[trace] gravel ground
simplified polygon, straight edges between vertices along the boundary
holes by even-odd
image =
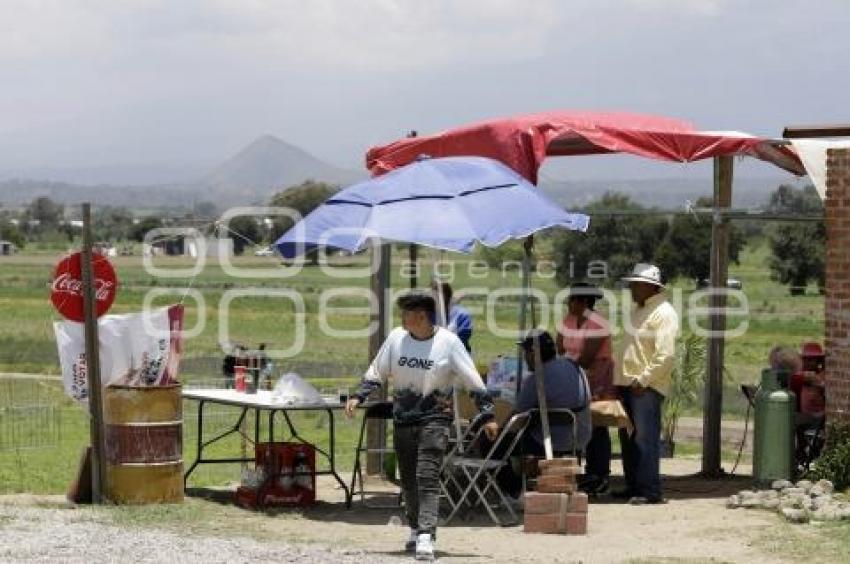
[[[68,506],[61,495],[48,496],[27,494],[0,496],[0,562],[67,562],[80,563],[121,562],[213,563],[270,562],[331,563],[413,562],[412,558],[399,551],[406,528],[387,525],[398,509],[368,509],[358,503],[350,510],[345,508],[343,494],[328,477],[319,482],[322,499],[310,509],[261,513],[235,508],[224,490],[208,490],[209,497],[190,496],[182,506],[132,508]],[[710,483],[694,475],[700,465],[698,459],[663,460],[668,505],[634,506],[603,499],[590,505],[587,536],[527,535],[520,526],[502,528],[494,526],[483,512],[469,521],[458,520],[440,529],[436,555],[443,564],[552,564],[557,563],[716,562],[749,564],[755,562],[799,561],[801,554],[811,563],[847,561],[846,554],[824,545],[820,551],[807,548],[820,539],[814,527],[792,529],[774,514],[761,511],[742,512],[725,508],[726,497],[751,484],[745,476]],[[767,539],[779,535],[787,537],[781,546]],[[796,541],[804,541],[805,552],[798,552]]]
[[[93,563],[108,562],[161,563],[223,563],[232,564],[256,562],[339,563],[357,563],[361,564],[410,561],[388,556],[377,557],[358,550],[346,551],[327,550],[321,547],[259,542],[250,538],[240,537],[223,539],[206,536],[186,536],[155,529],[120,527],[99,522],[86,510],[39,508],[0,504],[0,562],[8,563],[29,562]]]

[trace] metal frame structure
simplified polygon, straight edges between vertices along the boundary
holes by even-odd
[[[724,351],[726,320],[724,309],[726,301],[724,296],[719,290],[725,289],[728,272],[729,254],[729,239],[734,167],[734,155],[713,156],[713,181],[712,232],[710,286],[715,291],[710,300],[710,327],[713,335],[709,338],[709,347],[703,428],[703,447],[701,473],[706,477],[715,478],[724,474],[721,464],[721,441]],[[373,311],[373,316],[385,320],[387,308],[385,290],[388,286],[388,275],[379,274],[373,277],[373,288],[379,287],[377,312]],[[553,140],[547,147],[547,156],[562,156],[564,145],[584,143],[588,141],[569,138]],[[374,357],[379,345],[374,345],[375,337],[380,337],[378,344],[385,337],[386,325],[378,332],[370,343],[370,359]],[[763,142],[768,146],[782,147],[789,144],[788,139],[767,139]],[[388,268],[388,256],[385,260],[381,260],[381,269]],[[387,281],[384,285],[375,282],[379,279]],[[520,326],[523,324],[521,311]],[[373,248],[373,261],[376,254]]]

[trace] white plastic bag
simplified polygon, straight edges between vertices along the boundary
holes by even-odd
[[[112,384],[140,386],[158,386],[176,382],[182,348],[181,337],[183,310],[182,305],[133,314],[103,316],[98,321],[101,382],[104,387]],[[89,396],[83,324],[70,321],[56,321],[54,328],[66,393],[76,401],[87,402]]]
[[[325,403],[322,396],[314,386],[307,382],[296,373],[286,373],[279,378],[272,392],[272,398],[275,403],[281,403],[287,405],[312,405]]]

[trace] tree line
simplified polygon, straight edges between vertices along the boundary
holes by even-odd
[[[588,233],[553,231],[546,235],[557,267],[557,280],[565,285],[585,276],[595,261],[605,261],[607,283],[619,279],[638,261],[657,263],[669,280],[681,277],[699,282],[709,277],[712,215],[701,213],[685,214],[647,208],[623,194],[608,193],[580,210],[593,216]],[[771,278],[789,287],[792,294],[803,293],[810,281],[824,287],[825,223],[821,218],[807,221],[731,221],[729,251],[730,262],[737,263],[744,245],[766,242],[771,251],[768,263]],[[45,197],[38,197],[19,213],[0,210],[0,239],[7,240],[22,248],[29,242],[71,242],[79,235],[63,206]],[[190,213],[178,218],[155,216],[136,217],[126,208],[98,208],[93,227],[95,240],[117,242],[141,242],[152,228],[181,224],[190,219],[214,222],[219,211],[211,202],[199,202]],[[256,245],[270,245],[293,225],[289,217],[258,218],[238,215],[228,225],[236,255]],[[770,196],[764,211],[777,215],[808,216],[823,214],[823,204],[812,185],[799,188],[782,184]],[[305,216],[336,192],[337,186],[311,180],[279,191],[269,200],[268,205],[293,209]],[[516,262],[523,256],[519,244],[508,244],[496,249],[479,248],[479,257],[494,267]],[[695,203],[696,208],[711,208],[711,198],[702,198]]]
[[[551,257],[557,265],[556,279],[562,285],[592,277],[597,283],[611,284],[626,274],[637,261],[658,264],[668,281],[681,277],[699,284],[709,279],[711,239],[713,216],[709,213],[676,213],[644,207],[624,194],[608,193],[579,210],[592,216],[590,229],[585,233],[554,230],[548,236]],[[788,287],[792,295],[803,294],[807,285],[814,281],[822,291],[825,280],[825,221],[820,217],[805,221],[757,220],[730,221],[729,258],[731,263],[737,264],[744,245],[766,243],[770,251],[767,266],[772,279]],[[814,187],[810,185],[802,188],[782,184],[771,195],[764,211],[775,218],[823,215],[823,205]],[[493,267],[521,260],[522,250],[518,244],[510,244],[497,249],[480,249],[480,257]],[[711,198],[700,198],[694,208],[712,208]]]

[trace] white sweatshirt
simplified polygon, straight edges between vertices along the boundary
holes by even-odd
[[[448,329],[436,327],[434,336],[426,340],[418,340],[407,331],[399,327],[394,329],[387,338],[364,376],[361,387],[354,395],[363,402],[374,389],[385,384],[389,377],[393,378],[394,421],[398,425],[413,425],[436,419],[452,420],[452,393],[455,385],[469,390],[482,413],[492,413],[492,402],[471,357],[458,337]]]

